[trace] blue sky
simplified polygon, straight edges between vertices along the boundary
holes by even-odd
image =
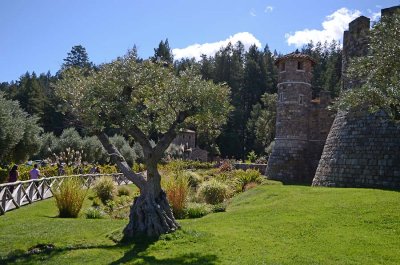
[[[202,53],[211,54],[230,40],[234,42],[240,40],[248,46],[255,42],[262,49],[267,43],[271,49],[284,53],[290,52],[309,40],[341,39],[342,33],[349,21],[361,14],[370,17],[376,18],[381,8],[400,5],[400,0],[323,1],[309,0],[298,1],[280,0],[204,0],[200,1],[190,0],[162,1],[144,0],[0,0],[0,82],[16,80],[27,71],[39,73],[50,71],[54,74],[59,68],[72,46],[81,44],[85,47],[91,60],[97,64],[110,61],[118,56],[125,54],[128,49],[136,44],[140,56],[145,59],[152,55],[159,42],[168,38],[170,45],[174,50],[175,58],[184,56],[197,57]]]

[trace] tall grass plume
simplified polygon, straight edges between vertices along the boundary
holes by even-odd
[[[189,183],[187,176],[181,173],[177,173],[175,176],[171,177],[165,182],[164,187],[169,202],[172,208],[175,218],[183,218],[185,213],[184,209],[185,209],[186,204],[190,188]]]
[[[60,186],[59,189],[52,190],[54,198],[55,198],[57,207],[59,212],[59,217],[68,218],[74,218],[78,217],[80,211],[87,193],[87,191],[84,187],[81,180],[78,178],[66,178]]]

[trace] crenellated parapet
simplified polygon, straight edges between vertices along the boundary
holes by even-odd
[[[355,80],[350,80],[347,76],[347,69],[351,58],[365,56],[368,52],[368,37],[370,29],[370,19],[364,16],[360,16],[360,17],[352,21],[349,25],[349,30],[344,32],[343,39],[342,62],[342,90],[348,89],[352,87]]]

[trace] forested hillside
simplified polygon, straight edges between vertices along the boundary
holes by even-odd
[[[174,67],[177,74],[190,67],[194,67],[201,75],[203,79],[210,80],[216,83],[226,83],[231,89],[231,103],[234,107],[229,116],[227,123],[222,128],[215,128],[211,125],[199,128],[195,123],[192,128],[198,132],[198,145],[215,155],[232,158],[243,159],[253,150],[260,156],[265,155],[268,147],[274,139],[275,117],[275,97],[277,82],[277,71],[274,65],[274,60],[280,56],[276,51],[271,52],[267,44],[264,49],[260,49],[253,45],[246,51],[242,43],[231,43],[221,49],[213,56],[202,55],[200,62],[190,58],[174,60],[171,48],[167,40],[160,42],[152,57],[148,58],[156,63],[162,63]],[[43,133],[53,133],[57,136],[61,135],[64,129],[74,126],[81,135],[85,137],[85,131],[80,128],[79,124],[71,123],[70,114],[60,108],[62,101],[55,95],[53,85],[60,77],[60,72],[70,67],[78,67],[84,69],[95,69],[99,67],[90,61],[90,57],[82,45],[72,47],[60,68],[59,72],[52,74],[50,72],[38,74],[34,72],[22,74],[17,81],[0,83],[0,89],[4,94],[4,99],[18,101],[21,108],[30,115],[38,117],[29,121],[43,128]],[[338,95],[340,85],[341,63],[341,49],[339,43],[334,42],[330,43],[310,43],[302,48],[300,52],[311,55],[317,62],[312,83],[315,98],[320,90],[328,90],[334,98]],[[159,136],[155,134],[151,136],[156,142]],[[146,60],[142,58],[137,61]],[[137,51],[134,47],[133,52]],[[35,153],[33,149],[31,154]]]

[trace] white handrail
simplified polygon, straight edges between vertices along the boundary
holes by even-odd
[[[65,178],[78,177],[83,179],[84,186],[88,188],[92,185],[97,178],[104,176],[111,176],[118,186],[133,183],[125,177],[122,173],[114,173],[112,174],[88,174],[76,175],[62,176],[46,177],[38,179],[22,181],[0,184],[0,215],[4,214],[8,211],[16,208],[52,197],[52,189],[58,189],[60,185],[64,180]]]

